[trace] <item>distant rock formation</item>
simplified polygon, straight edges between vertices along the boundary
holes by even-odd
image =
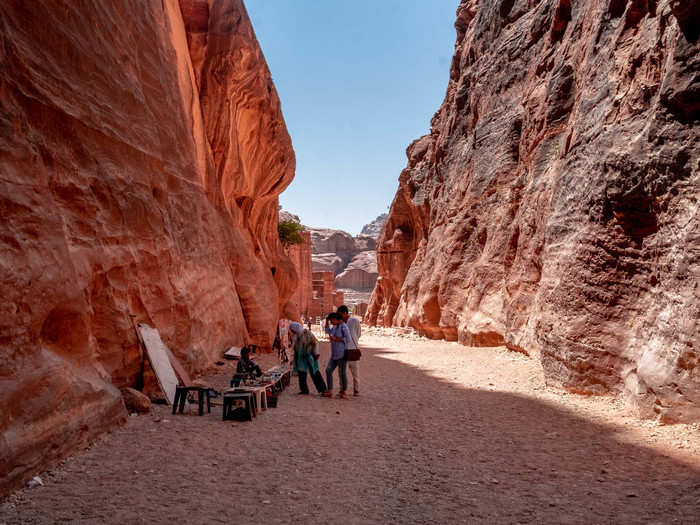
[[[356,247],[360,252],[365,251],[376,251],[376,247],[377,245],[375,237],[368,236],[364,235],[359,235],[354,238]]]
[[[293,222],[299,224],[301,223],[300,219],[298,216],[284,210],[280,207],[279,212],[279,221],[282,222]]]
[[[343,270],[346,265],[342,258],[334,253],[322,253],[318,254],[312,254],[312,263],[313,271],[330,271],[337,275]]]
[[[376,281],[378,274],[376,268],[376,242],[374,238],[364,235],[353,237],[345,231],[319,228],[309,228],[312,245],[312,267],[314,272],[332,271],[336,277],[335,288],[357,292],[346,295],[351,302],[362,301],[367,301]]]
[[[700,215],[697,208],[700,191],[700,43],[698,39],[698,0],[665,2],[625,1],[516,0],[485,2],[462,0],[456,15],[457,38],[445,101],[432,119],[430,134],[413,142],[407,149],[408,163],[377,246],[379,278],[366,319],[375,324],[410,326],[429,337],[456,340],[468,345],[506,345],[539,359],[549,382],[581,393],[625,392],[645,415],[655,415],[667,421],[700,419],[700,375],[698,369],[700,302]]]
[[[345,267],[358,251],[354,238],[347,232],[340,230],[313,228],[308,228],[311,234],[312,250],[312,254],[325,254],[334,253],[343,260]]]
[[[376,240],[379,236],[389,215],[384,213],[379,215],[376,219],[363,227],[360,233],[361,236],[365,236],[370,237]]]
[[[124,419],[125,411],[119,387],[135,386],[141,375],[143,359],[131,320],[155,326],[174,353],[193,373],[213,363],[228,346],[249,342],[271,346],[277,319],[296,286],[296,274],[277,237],[278,197],[294,177],[295,159],[274,85],[241,0],[173,0],[132,2],[117,0],[44,2],[3,0],[0,4],[0,210],[2,381],[0,429],[0,494]]]
[[[376,252],[372,251],[362,251],[356,255],[344,270],[335,278],[335,288],[340,289],[347,289],[370,292],[374,289],[378,275],[377,266]]]

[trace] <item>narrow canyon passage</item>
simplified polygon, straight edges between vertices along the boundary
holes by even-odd
[[[697,425],[660,426],[635,420],[609,400],[569,395],[546,388],[535,361],[501,349],[469,348],[440,341],[402,339],[374,333],[363,336],[362,396],[346,401],[296,395],[296,378],[281,398],[279,407],[265,412],[252,423],[221,422],[221,407],[200,418],[190,404],[185,415],[171,416],[167,407],[156,406],[152,414],[129,418],[127,424],[43,475],[44,486],[20,491],[0,505],[0,524],[53,522],[102,523],[369,523],[694,523],[700,515],[700,442]],[[230,376],[228,366],[210,378],[223,387]],[[322,363],[328,358],[328,345],[323,344]]]

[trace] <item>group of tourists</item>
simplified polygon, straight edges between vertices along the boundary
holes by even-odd
[[[324,329],[330,340],[331,346],[331,355],[325,370],[326,376],[325,381],[319,370],[319,356],[318,341],[311,331],[300,323],[292,322],[289,326],[291,345],[294,351],[294,371],[298,374],[300,395],[309,395],[307,379],[310,375],[317,391],[324,397],[333,397],[333,375],[337,368],[341,387],[336,397],[347,400],[347,392],[348,386],[347,371],[348,367],[352,376],[354,396],[360,396],[359,361],[361,355],[358,344],[361,333],[360,321],[356,318],[350,316],[348,306],[342,305],[334,312],[328,314],[325,320]]]

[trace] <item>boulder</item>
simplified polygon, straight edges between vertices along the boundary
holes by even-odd
[[[129,413],[146,413],[150,411],[151,405],[151,401],[148,396],[137,390],[129,387],[125,387],[120,390],[126,408]]]

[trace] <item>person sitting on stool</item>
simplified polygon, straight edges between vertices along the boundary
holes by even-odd
[[[252,377],[253,376],[260,377],[262,374],[260,367],[256,364],[249,358],[250,354],[250,349],[247,347],[243,347],[241,350],[241,357],[237,364],[236,375],[241,374],[246,374]]]

